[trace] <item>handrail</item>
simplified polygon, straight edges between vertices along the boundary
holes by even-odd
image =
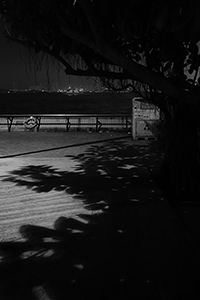
[[[131,114],[31,114],[25,113],[27,114],[0,114],[0,118],[4,118],[8,119],[6,124],[2,123],[0,123],[0,127],[2,125],[6,125],[8,126],[8,130],[10,133],[14,118],[27,117],[34,116],[32,117],[36,118],[37,124],[33,127],[38,131],[39,131],[41,123],[42,118],[63,118],[65,119],[65,123],[57,123],[53,122],[43,123],[46,125],[65,125],[66,127],[66,131],[69,131],[70,127],[75,125],[80,126],[90,126],[92,125],[96,127],[96,131],[100,131],[100,128],[104,125],[123,125],[120,123],[108,123],[100,121],[99,119],[104,118],[123,118],[127,121],[125,122],[126,130],[129,131],[130,129],[131,123],[132,122],[127,119],[131,119]],[[92,122],[87,123],[87,122],[82,123],[80,122],[76,123],[72,123],[70,122],[70,118],[96,118],[95,122],[90,123]]]
[[[39,117],[82,117],[102,117],[131,117],[131,114],[91,114],[93,113],[86,114],[80,113],[82,114],[77,113],[61,114],[45,114],[31,113],[28,113],[24,114],[0,114],[0,118],[7,117],[26,117],[30,116]]]

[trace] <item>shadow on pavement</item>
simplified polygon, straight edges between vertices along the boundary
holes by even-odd
[[[88,209],[101,209],[108,205],[125,204],[131,200],[139,200],[146,188],[150,188],[154,185],[153,180],[149,180],[149,175],[145,168],[151,169],[158,168],[160,164],[162,155],[158,147],[156,142],[146,142],[130,145],[123,141],[118,141],[114,140],[101,145],[92,145],[83,153],[75,156],[71,155],[66,157],[66,164],[68,159],[74,160],[78,165],[74,171],[61,171],[49,165],[29,165],[13,171],[3,180],[12,182],[19,186],[21,185],[40,193],[44,192],[48,193],[52,190],[59,191],[63,191],[84,202]]]
[[[130,221],[126,214],[126,219],[120,218],[119,213],[123,215],[123,211],[116,211],[90,216],[80,215],[78,220],[61,217],[54,224],[55,230],[35,226],[27,225],[21,227],[20,231],[27,241],[23,243],[0,243],[0,250],[5,255],[0,267],[0,295],[1,299],[18,299],[22,300],[33,299],[50,299],[54,300],[75,299],[105,299],[106,297],[110,299],[142,299],[158,299],[156,295],[157,291],[150,264],[147,256],[141,228],[134,222],[135,226],[130,228]]]
[[[142,207],[146,201],[154,201],[154,184],[147,172],[146,167],[151,169],[160,163],[160,151],[154,142],[135,143],[133,146],[122,141],[111,141],[101,145],[92,145],[86,152],[69,158],[79,163],[74,171],[67,172],[56,169],[50,165],[29,165],[13,171],[5,180],[21,185],[40,193],[47,193],[52,190],[64,191],[83,201],[88,210],[100,210],[99,213],[88,215],[80,215],[75,218],[69,218],[61,217],[55,221],[53,229],[30,225],[25,225],[20,228],[20,233],[25,238],[25,242],[8,242],[0,243],[0,249],[2,260],[0,267],[0,299],[5,300],[50,299],[54,300],[75,299],[134,299],[159,299],[157,287],[146,248],[143,230],[140,221],[140,216],[143,212]]]

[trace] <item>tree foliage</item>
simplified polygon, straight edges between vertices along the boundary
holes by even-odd
[[[34,49],[36,53],[42,52],[49,54],[65,66],[65,70],[67,74],[82,76],[98,76],[114,88],[125,88],[129,86],[134,87],[134,82],[141,82],[174,98],[188,102],[198,102],[199,82],[198,73],[200,62],[200,57],[197,44],[200,38],[200,4],[198,0],[183,1],[161,0],[121,0],[117,1],[95,0],[28,0],[2,0],[0,6],[1,18],[4,22],[6,35],[11,39]],[[191,76],[186,76],[186,69]]]
[[[199,185],[195,183],[200,169],[200,154],[198,140],[199,125],[200,83],[199,73],[200,61],[199,45],[200,39],[200,0],[194,0],[110,0],[0,0],[0,14],[5,27],[5,34],[8,38],[32,49],[37,53],[46,53],[64,65],[66,74],[78,76],[100,77],[105,84],[116,90],[130,88],[135,91],[145,92],[146,97],[150,97],[152,102],[162,109],[168,122],[171,136],[168,150],[165,156],[162,174],[169,179],[176,192],[181,190],[184,194],[186,185],[190,186],[190,191]]]

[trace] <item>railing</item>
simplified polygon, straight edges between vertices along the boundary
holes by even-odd
[[[32,127],[27,126],[30,119],[31,114],[2,114],[0,117],[0,126],[6,125],[9,132],[12,131],[12,126],[24,126],[24,130],[32,130],[39,131],[43,125],[46,126],[54,126],[58,127],[62,125],[64,126],[66,131],[69,131],[71,127],[78,127],[76,128],[86,127],[87,128],[94,127],[97,132],[101,130],[103,126],[111,128],[116,127],[125,128],[128,133],[131,129],[132,124],[131,119],[131,115],[123,115],[115,114],[111,115],[105,114],[49,114],[34,114],[32,115],[35,122]]]

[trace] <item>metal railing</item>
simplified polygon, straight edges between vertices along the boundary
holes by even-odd
[[[116,127],[125,128],[128,133],[131,129],[132,123],[131,118],[132,120],[131,114],[126,114],[122,115],[118,114],[62,114],[32,114],[34,115],[28,114],[0,114],[0,127],[6,125],[9,132],[11,132],[13,126],[24,126],[24,129],[28,130],[32,130],[34,128],[35,131],[39,131],[43,125],[46,126],[56,126],[54,127],[64,126],[66,131],[69,131],[71,127],[79,128],[83,127],[88,128],[95,128],[95,131],[99,132],[102,128],[102,127],[106,128],[111,128]],[[31,115],[35,121],[34,126],[29,128],[26,124],[29,120]]]

